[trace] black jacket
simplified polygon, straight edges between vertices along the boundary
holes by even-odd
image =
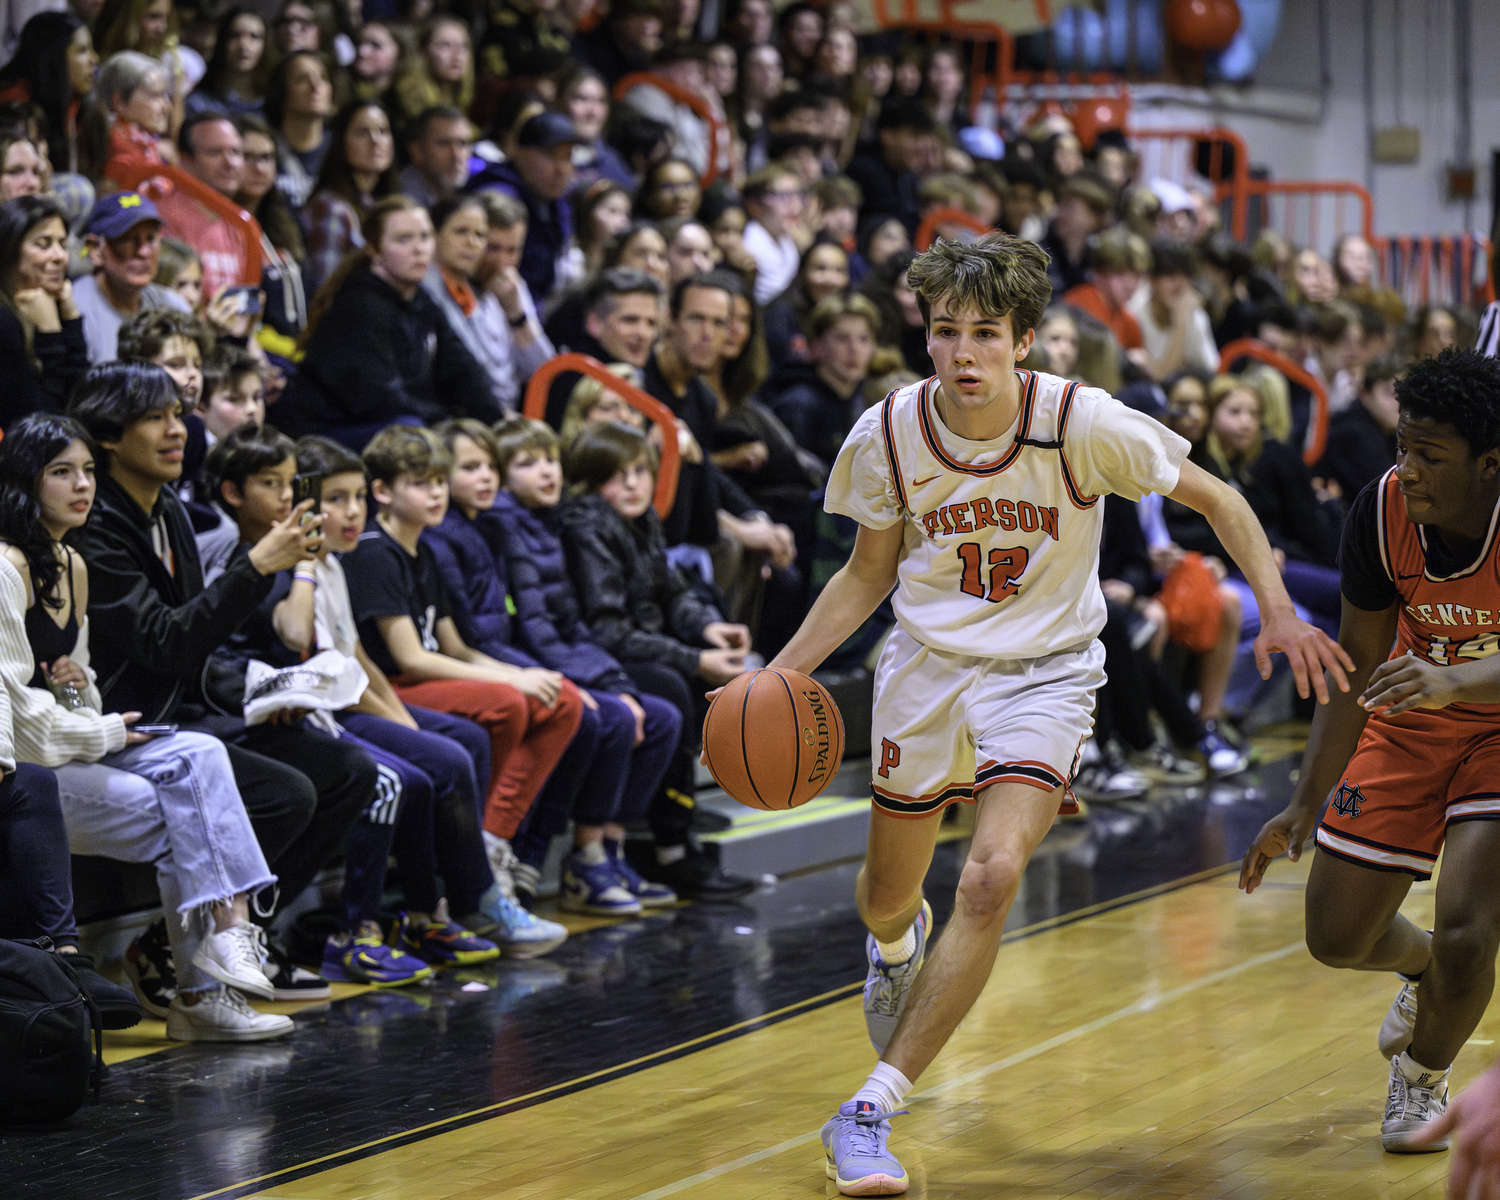
[[[149,517],[107,473],[100,473],[96,500],[87,524],[68,539],[86,560],[90,581],[89,611],[92,661],[105,704],[112,711],[141,711],[143,723],[170,721],[183,707],[203,704],[202,677],[211,655],[234,633],[270,592],[275,578],[259,575],[244,552],[232,558],[224,573],[205,589],[191,526],[182,505],[171,488],[163,488]],[[151,526],[159,518],[163,521],[176,572],[169,572],[153,548]]]
[[[845,173],[860,187],[864,200],[860,213],[861,223],[878,214],[887,214],[902,220],[911,236],[915,234],[921,220],[921,205],[917,194],[922,178],[914,171],[895,171],[886,162],[877,149],[874,153],[855,155]]]
[[[689,428],[705,455],[702,464],[681,461],[676,502],[664,521],[664,535],[668,544],[688,543],[709,547],[719,540],[717,513],[721,509],[740,519],[757,508],[747,493],[707,458],[716,444],[717,398],[701,377],[692,377],[682,397],[676,395],[660,370],[654,351],[643,372],[643,389],[671,409]]]
[[[817,363],[790,363],[768,383],[763,393],[766,405],[791,433],[798,445],[827,463],[833,464],[845,439],[862,410],[861,391],[857,388],[852,397],[842,397],[818,375]]]
[[[34,359],[27,353],[23,325],[9,307],[0,306],[0,373],[5,381],[0,393],[0,428],[8,429],[23,416],[38,411],[61,413],[66,409],[73,387],[90,368],[81,317],[63,322],[58,333],[35,333],[33,340]]]
[[[1320,475],[1336,480],[1340,486],[1346,505],[1350,505],[1363,488],[1394,465],[1396,460],[1396,439],[1394,433],[1386,434],[1363,405],[1356,403],[1331,418],[1324,457],[1315,468]]]
[[[704,627],[723,618],[716,609],[700,600],[677,569],[667,562],[660,522],[652,508],[634,522],[627,522],[602,498],[592,493],[565,504],[561,512],[564,545],[576,595],[594,642],[621,662],[648,661],[675,668],[686,677],[696,676]]]
[[[386,424],[402,416],[430,424],[455,416],[475,417],[489,425],[505,415],[494,397],[488,372],[474,358],[439,307],[420,287],[409,301],[368,268],[351,274],[312,335],[305,357],[274,412],[276,427],[293,437],[324,433],[340,427]]]

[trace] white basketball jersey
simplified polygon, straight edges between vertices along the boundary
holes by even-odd
[[[947,653],[1002,659],[1033,658],[1083,648],[1103,629],[1106,612],[1097,576],[1103,513],[1099,497],[1110,490],[1137,500],[1145,491],[1173,491],[1189,444],[1151,418],[1125,407],[1104,392],[1049,375],[1017,371],[1023,397],[1016,425],[1000,438],[982,443],[960,438],[944,426],[934,401],[940,387],[936,377],[895,391],[860,417],[842,448],[827,485],[826,508],[877,529],[906,522],[893,607],[900,625],[916,640]]]

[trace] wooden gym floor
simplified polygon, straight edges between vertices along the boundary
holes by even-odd
[[[737,906],[685,906],[659,919],[580,931],[549,961],[442,977],[433,989],[350,995],[300,1013],[294,1038],[257,1047],[174,1046],[115,1065],[99,1108],[88,1105],[62,1130],[0,1136],[0,1193],[7,1197],[274,1197],[278,1200],[653,1200],[670,1196],[775,1200],[837,1194],[824,1178],[818,1126],[860,1083],[873,1061],[860,1014],[861,935],[849,896],[855,863],[780,882]],[[1280,862],[1255,897],[1239,895],[1227,864],[1287,793],[1289,763],[1282,760],[1233,786],[1159,793],[1133,805],[1094,809],[1087,824],[1058,825],[1031,868],[989,988],[897,1120],[892,1144],[912,1175],[912,1197],[1086,1197],[1355,1198],[1441,1197],[1447,1155],[1385,1156],[1377,1139],[1387,1074],[1373,1035],[1394,992],[1392,977],[1332,971],[1313,962],[1301,943],[1303,865]],[[942,922],[965,847],[960,829],[938,854],[928,888]],[[1460,1087],[1498,1052],[1500,1016],[1481,1025],[1454,1071]],[[1430,918],[1432,886],[1416,885],[1404,911],[1418,922]]]

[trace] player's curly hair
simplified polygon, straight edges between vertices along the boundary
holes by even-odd
[[[1396,382],[1396,396],[1401,409],[1408,417],[1448,425],[1467,443],[1471,454],[1475,456],[1500,446],[1500,362],[1470,349],[1447,349],[1435,357],[1414,362]]]
[[[955,307],[973,307],[991,318],[1009,315],[1016,340],[1038,324],[1050,300],[1052,288],[1046,271],[1051,257],[1035,243],[998,232],[987,234],[971,244],[939,240],[912,261],[905,279],[915,294],[924,320],[930,327],[932,307],[945,297]]]

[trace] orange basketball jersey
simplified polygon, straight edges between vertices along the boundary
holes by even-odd
[[[1378,504],[1381,563],[1401,598],[1394,657],[1412,653],[1444,666],[1494,655],[1500,648],[1500,549],[1497,545],[1497,525],[1500,521],[1500,505],[1492,515],[1486,538],[1475,560],[1463,570],[1438,578],[1427,571],[1425,531],[1409,519],[1393,467],[1381,481]],[[1447,711],[1481,715],[1500,715],[1500,705],[1454,704]]]

